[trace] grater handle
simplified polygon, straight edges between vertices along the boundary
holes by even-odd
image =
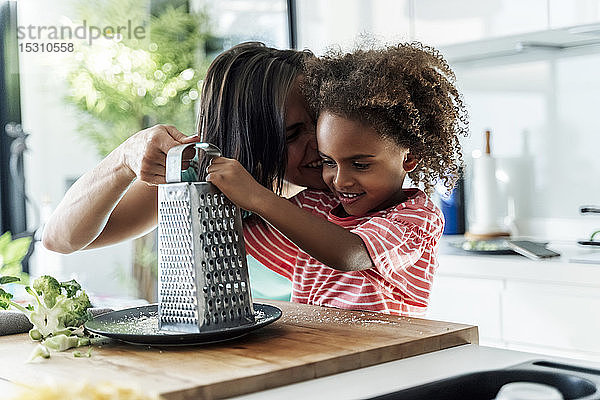
[[[198,149],[204,150],[209,157],[221,157],[221,150],[215,145],[208,143],[191,143],[189,144],[183,144],[172,147],[167,153],[166,162],[166,183],[177,183],[181,182],[182,163],[183,153],[188,147],[194,146]]]

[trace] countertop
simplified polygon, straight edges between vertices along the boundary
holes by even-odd
[[[508,367],[532,360],[550,360],[563,363],[590,367],[600,370],[600,363],[562,358],[476,345],[464,345],[448,349],[347,372],[233,398],[239,400],[321,399],[343,399],[347,400],[364,399],[464,373]]]
[[[141,387],[145,390],[161,393],[167,399],[178,400],[230,397],[320,377],[471,343],[478,343],[477,326],[357,311],[345,310],[286,302],[263,300],[280,308],[283,313],[281,319],[234,341],[193,346],[137,346],[115,341],[96,346],[90,358],[73,358],[72,351],[53,353],[50,359],[28,364],[24,363],[36,345],[26,333],[0,337],[0,362],[9,368],[0,369],[0,380],[26,383],[46,380],[60,384],[71,381],[90,382],[114,382]]]
[[[479,253],[471,253],[453,247],[451,243],[463,240],[461,236],[444,236],[440,247],[438,275],[463,276],[497,279],[510,279],[581,286],[600,287],[600,248],[578,245],[573,242],[559,241],[549,242],[548,248],[559,252],[562,256],[541,260],[532,260],[518,254],[506,255],[487,255]],[[581,262],[576,260],[587,260]]]
[[[519,254],[495,255],[487,255],[481,252],[473,252],[465,251],[459,248],[466,239],[461,235],[443,235],[440,247],[440,255],[447,256],[482,257],[486,257],[496,258],[513,261],[528,261],[536,263],[542,262],[549,263],[568,263],[591,264],[600,265],[600,246],[588,246],[580,245],[573,241],[557,241],[545,241],[533,238],[523,237],[518,240],[529,240],[540,243],[545,243],[548,248],[562,254],[558,257],[554,257],[541,260],[532,260]]]
[[[305,399],[322,400],[341,399],[348,400],[363,399],[383,394],[464,373],[492,369],[504,368],[532,360],[548,360],[600,369],[600,363],[562,358],[475,345],[463,345],[457,347],[355,370],[253,393],[231,398],[237,400],[285,400]],[[0,379],[0,392],[9,397],[16,388],[13,384]]]

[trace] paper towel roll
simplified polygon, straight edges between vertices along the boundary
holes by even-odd
[[[498,191],[496,177],[496,163],[494,158],[489,154],[484,154],[473,159],[473,193],[471,205],[473,212],[472,217],[472,221],[469,228],[469,232],[475,234],[487,234],[499,232],[501,229],[497,221],[498,217],[497,213],[498,207]]]

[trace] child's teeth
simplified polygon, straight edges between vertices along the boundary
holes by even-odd
[[[320,160],[318,161],[312,162],[306,165],[309,167],[314,168],[316,168],[322,166],[322,161]]]

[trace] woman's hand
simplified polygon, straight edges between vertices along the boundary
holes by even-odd
[[[235,204],[244,209],[255,212],[259,210],[264,200],[264,196],[276,195],[258,183],[242,165],[236,160],[223,157],[217,157],[212,159],[211,163],[207,169],[208,174],[206,180],[213,183],[216,186]]]
[[[45,226],[42,242],[47,249],[63,253],[70,253],[81,249],[105,246],[138,236],[150,230],[157,224],[157,184],[165,182],[166,152],[175,145],[198,142],[198,136],[187,137],[172,126],[156,125],[133,135],[112,152],[95,167],[86,173],[71,186]],[[191,147],[184,157],[190,159],[196,153]]]
[[[125,141],[119,148],[121,159],[124,165],[131,171],[132,177],[136,177],[140,180],[149,184],[155,185],[165,183],[166,155],[169,149],[177,145],[182,144],[198,142],[200,138],[196,135],[192,136],[186,136],[174,127],[167,125],[157,125],[138,132]],[[183,159],[188,161],[195,155],[195,150],[191,148],[185,151]],[[187,168],[189,164],[184,164],[183,169]]]

